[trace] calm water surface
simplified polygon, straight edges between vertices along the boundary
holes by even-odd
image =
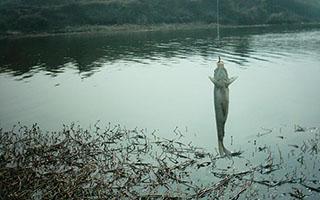
[[[0,40],[0,127],[9,128],[18,122],[29,125],[36,122],[45,130],[54,130],[72,122],[78,123],[88,128],[99,120],[102,127],[109,122],[131,128],[137,127],[158,130],[158,134],[164,137],[174,136],[173,131],[177,126],[187,139],[210,150],[215,148],[217,139],[213,106],[213,86],[207,77],[213,74],[217,57],[221,56],[230,75],[239,77],[230,87],[230,108],[226,131],[227,142],[232,135],[234,142],[241,146],[249,138],[255,135],[264,128],[276,129],[280,127],[292,127],[296,123],[307,127],[320,126],[320,28],[312,27],[262,27],[258,28],[223,28],[220,41],[216,39],[216,31],[212,29],[137,33],[75,35],[36,38],[4,39]]]

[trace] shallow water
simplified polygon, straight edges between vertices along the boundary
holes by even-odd
[[[102,126],[109,122],[131,128],[137,127],[157,130],[162,137],[173,137],[177,126],[187,139],[213,152],[217,142],[213,105],[213,86],[208,77],[212,75],[217,57],[221,56],[230,75],[239,77],[230,87],[230,102],[229,115],[226,126],[226,146],[234,145],[231,149],[244,149],[248,141],[267,128],[279,131],[281,127],[293,128],[294,123],[309,127],[320,126],[320,95],[318,87],[320,80],[320,28],[307,26],[299,27],[272,27],[228,28],[222,29],[220,41],[216,39],[216,29],[110,34],[95,34],[13,39],[0,40],[0,127],[9,128],[18,122],[29,125],[36,122],[44,129],[52,130],[75,121],[85,127],[89,127],[99,120]]]

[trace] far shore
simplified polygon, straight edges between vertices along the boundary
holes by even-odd
[[[16,31],[8,31],[4,33],[0,33],[0,39],[12,39],[25,38],[38,37],[59,36],[68,35],[91,34],[113,34],[129,32],[142,32],[165,31],[181,30],[202,29],[215,29],[218,25],[214,23],[207,24],[203,23],[184,23],[182,24],[168,24],[146,25],[135,25],[133,24],[115,25],[110,26],[106,25],[96,25],[74,26],[69,26],[61,29],[45,31],[46,32],[28,32],[28,33]],[[220,28],[246,28],[261,27],[284,26],[313,26],[320,27],[320,23],[301,23],[299,24],[268,24],[246,25],[220,25]]]

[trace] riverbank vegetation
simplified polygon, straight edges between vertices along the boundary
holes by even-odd
[[[134,25],[147,25],[170,24],[193,23],[201,23],[208,24],[216,22],[216,1],[208,0],[71,0],[49,0],[45,1],[37,0],[0,0],[0,33],[5,34],[23,33],[54,32],[64,30],[68,27],[105,26],[125,25],[129,24]],[[229,25],[279,24],[286,23],[299,23],[320,22],[320,2],[316,0],[303,1],[303,0],[236,0],[224,0],[220,2],[220,20],[222,24]]]
[[[286,134],[283,128],[278,131],[264,128],[253,138],[249,140],[246,151],[234,153],[232,158],[224,158],[186,141],[183,132],[177,127],[173,132],[173,138],[167,139],[159,137],[156,132],[149,132],[144,129],[137,129],[127,130],[118,125],[114,126],[110,124],[103,128],[97,124],[87,130],[73,124],[55,132],[45,132],[36,124],[31,127],[23,126],[19,124],[7,131],[0,128],[0,199],[234,199],[286,199],[291,198],[302,199],[306,197],[316,199],[320,197],[319,156],[320,133],[318,128],[308,128],[297,126]],[[277,144],[267,142],[276,139]],[[296,141],[291,138],[298,137]]]

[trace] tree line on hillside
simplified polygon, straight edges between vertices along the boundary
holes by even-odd
[[[114,25],[133,24],[144,25],[168,23],[189,23],[193,22],[208,23],[215,23],[217,6],[216,0],[45,0],[0,0],[0,32],[13,31],[31,32],[52,31],[62,29],[68,26],[103,25]],[[220,20],[222,24],[238,25],[269,24],[312,22],[320,21],[320,2],[316,0],[310,0],[306,1],[302,0],[220,0]]]

